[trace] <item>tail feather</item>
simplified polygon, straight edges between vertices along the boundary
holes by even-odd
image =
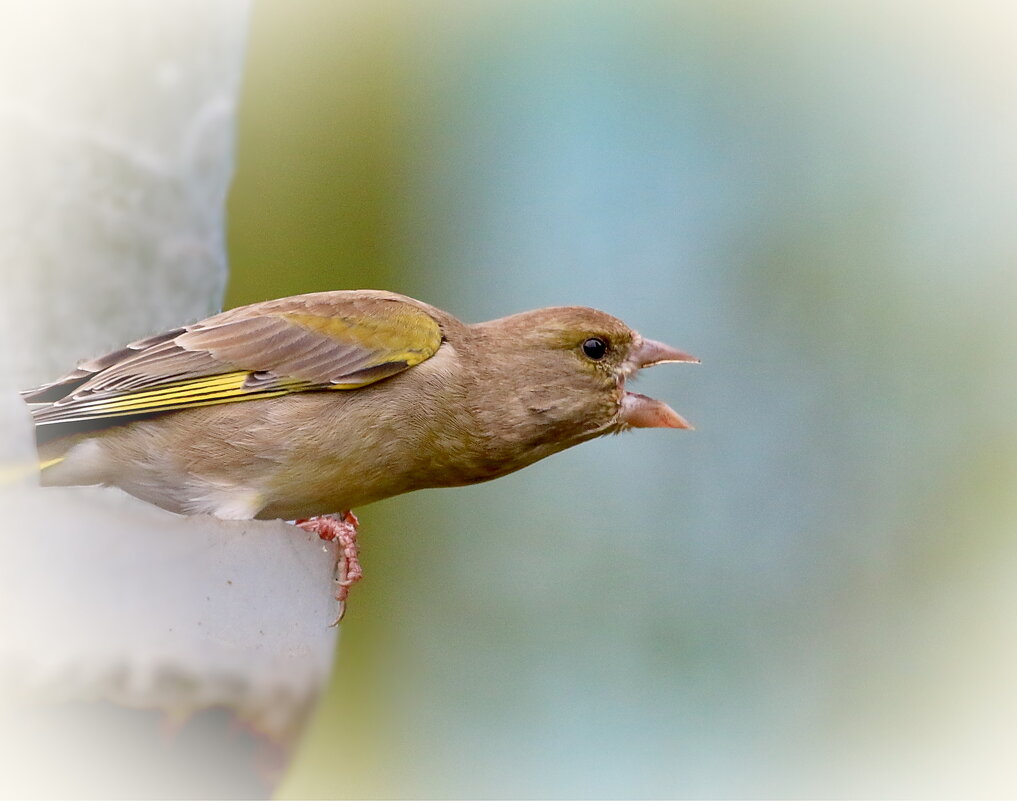
[[[63,461],[65,457],[59,456],[34,463],[28,462],[0,465],[0,487],[21,482]]]

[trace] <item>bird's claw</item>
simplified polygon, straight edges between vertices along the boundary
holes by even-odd
[[[336,587],[335,598],[338,604],[337,617],[330,626],[337,626],[344,618],[350,587],[362,578],[363,570],[359,560],[359,551],[357,540],[358,519],[350,510],[341,514],[320,516],[296,521],[296,525],[305,531],[317,533],[321,539],[337,543],[337,550],[335,572],[335,581]]]

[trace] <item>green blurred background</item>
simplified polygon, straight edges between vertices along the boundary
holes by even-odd
[[[595,305],[703,359],[702,367],[666,366],[642,378],[641,390],[665,399],[697,426],[695,433],[639,432],[585,445],[486,486],[424,492],[361,509],[364,579],[342,628],[334,682],[280,791],[282,796],[550,797],[1010,795],[1015,791],[1017,450],[1014,304],[1017,299],[1017,14],[1006,3],[612,2],[255,2],[240,115],[237,171],[229,208],[230,305],[320,289],[376,287],[408,293],[473,322],[552,303]]]

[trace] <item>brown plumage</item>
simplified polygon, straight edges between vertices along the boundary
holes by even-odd
[[[594,309],[571,307],[539,309],[472,326],[414,299],[380,291],[334,291],[285,298],[231,310],[201,322],[140,341],[107,356],[87,362],[61,380],[25,393],[38,427],[44,484],[108,484],[177,513],[209,513],[225,518],[304,518],[348,509],[415,489],[470,484],[499,477],[580,442],[631,427],[689,427],[664,403],[625,391],[624,380],[641,367],[668,361],[695,361],[684,353],[642,337],[615,318]]]

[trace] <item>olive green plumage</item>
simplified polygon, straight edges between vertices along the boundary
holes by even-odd
[[[471,326],[434,307],[394,293],[362,290],[314,293],[245,306],[131,345],[84,364],[64,378],[25,393],[37,425],[44,484],[108,484],[178,513],[211,513],[224,518],[303,518],[348,509],[415,489],[468,484],[495,478],[590,438],[632,427],[689,427],[664,404],[624,390],[624,380],[639,368],[666,361],[695,361],[684,353],[643,338],[615,318],[594,309],[571,307],[541,309]]]

